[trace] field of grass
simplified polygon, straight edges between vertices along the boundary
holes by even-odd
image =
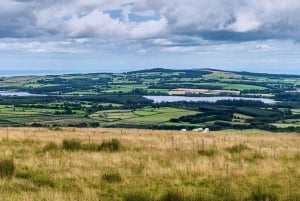
[[[110,127],[154,128],[165,129],[176,129],[185,127],[208,127],[212,130],[216,130],[232,128],[243,129],[256,128],[275,131],[299,131],[298,122],[290,122],[289,119],[299,119],[299,93],[297,93],[300,76],[263,74],[240,72],[229,72],[210,69],[194,69],[176,70],[156,68],[122,73],[101,73],[56,75],[1,77],[0,82],[0,126],[64,126],[93,127],[97,126]],[[173,93],[175,95],[200,96],[220,96],[263,97],[271,98],[279,102],[265,106],[251,103],[247,104],[234,101],[230,103],[222,101],[215,103],[199,103],[155,103],[141,97],[145,95],[166,95],[181,88],[186,90],[179,90],[179,94]],[[1,93],[1,91],[21,92],[46,95],[48,96],[12,97],[6,97],[7,93]],[[231,111],[236,114],[232,120],[226,115],[210,115],[207,110],[212,110],[218,112],[222,110]],[[200,107],[204,116],[182,117],[195,114],[200,111]],[[207,91],[207,93],[193,93],[201,91]],[[152,108],[165,107],[156,110],[150,109]],[[241,103],[243,108],[237,108]],[[289,128],[295,124],[294,128]]]
[[[300,123],[273,123],[275,124],[270,124],[279,128],[296,127],[300,127]]]
[[[199,112],[173,108],[168,107],[164,107],[155,109],[148,107],[145,108],[136,110],[113,110],[99,111],[89,116],[92,118],[98,120],[101,122],[125,123],[133,123],[137,124],[144,123],[150,124],[161,123],[169,122],[171,118],[178,118],[182,116],[189,115],[197,114]]]
[[[246,120],[244,119],[250,119],[254,117],[252,117],[247,115],[236,113],[234,115],[235,118]]]
[[[181,84],[192,84],[199,87],[200,88],[204,89],[208,87],[219,87],[224,90],[253,90],[251,89],[258,90],[263,90],[267,88],[259,86],[253,85],[240,84],[236,84],[220,83],[208,83],[210,82],[204,83],[192,83],[186,82]],[[172,83],[170,83],[168,84],[174,85],[178,85],[177,81]]]
[[[291,110],[293,114],[300,114],[300,109],[293,109]]]
[[[0,189],[1,201],[24,201],[33,200],[56,201],[60,200],[69,201],[156,201],[294,201],[300,200],[300,141],[299,134],[274,134],[258,131],[235,131],[213,132],[206,134],[194,132],[140,130],[119,129],[36,128],[0,128]]]
[[[120,92],[127,93],[133,91],[135,89],[147,89],[147,86],[143,85],[139,85],[135,84],[137,85],[118,85],[114,86],[110,89],[104,91],[104,92],[109,93]]]
[[[264,87],[252,85],[240,84],[239,84],[227,84],[222,88],[229,90],[263,90],[267,88]]]

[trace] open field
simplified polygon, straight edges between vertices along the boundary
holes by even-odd
[[[197,94],[214,95],[226,94],[239,95],[240,93],[240,91],[226,90],[217,90],[199,89],[194,89],[178,88],[179,89],[174,89],[169,92],[168,94],[171,95],[182,95]]]
[[[224,71],[213,69],[171,69],[155,68],[121,73],[100,73],[30,76],[0,77],[0,127],[12,126],[17,127],[33,126],[38,127],[49,127],[53,126],[66,127],[115,127],[176,130],[184,128],[191,129],[201,127],[208,127],[212,130],[240,129],[258,129],[276,132],[300,132],[299,122],[300,116],[300,75],[287,75],[259,73]],[[155,102],[152,98],[166,95],[193,96],[222,98],[215,102],[208,102],[204,99],[200,102],[190,102],[188,97],[181,97],[187,101],[175,102],[170,102],[166,98],[165,102]],[[223,99],[223,96],[232,96],[236,98],[259,98],[254,100],[247,99],[230,101]],[[266,101],[262,97],[270,99]]]
[[[148,107],[136,110],[113,110],[99,111],[89,116],[92,118],[98,120],[102,123],[117,123],[122,124],[120,123],[127,124],[125,123],[138,124],[148,124],[157,124],[162,123],[169,122],[171,118],[178,118],[185,115],[193,115],[198,113],[199,112],[173,108],[168,107],[164,107],[155,109]]]
[[[299,134],[273,134],[256,130],[246,131],[233,131],[211,132],[207,134],[191,132],[118,129],[40,128],[0,128],[0,187],[1,201],[21,201],[35,200],[54,201],[58,200],[103,201],[142,201],[146,200],[167,201],[241,201],[300,201],[300,139]],[[12,159],[15,169],[11,166],[12,174],[5,174],[4,168],[4,159]]]

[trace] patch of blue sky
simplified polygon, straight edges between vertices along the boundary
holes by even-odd
[[[157,21],[161,19],[161,17],[159,13],[155,13],[152,15],[142,15],[131,13],[128,16],[129,21],[134,22],[141,22],[153,20],[153,21]],[[110,10],[103,12],[109,14],[112,19],[123,19],[124,17],[121,9],[117,9],[119,10]]]
[[[147,16],[143,16],[135,14],[129,14],[129,17],[130,21],[137,22],[149,21],[152,20],[157,21],[161,19],[161,18],[160,14],[156,13],[155,15]]]
[[[122,10],[120,9],[116,10],[111,10],[105,11],[103,12],[109,14],[112,19],[121,19],[123,17],[122,12]]]
[[[69,16],[64,16],[60,19],[63,21],[67,21],[71,19],[73,17]]]

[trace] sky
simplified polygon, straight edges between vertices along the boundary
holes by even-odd
[[[0,9],[0,74],[6,71],[17,72],[95,72],[124,72],[133,70],[155,68],[161,67],[178,69],[195,68],[213,68],[226,70],[277,73],[300,74],[300,0],[171,0],[1,0]]]

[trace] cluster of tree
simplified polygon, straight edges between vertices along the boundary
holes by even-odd
[[[275,100],[282,101],[288,101],[299,102],[300,100],[300,93],[284,92],[279,93],[275,94]]]
[[[94,103],[111,103],[122,104],[126,105],[131,108],[131,107],[136,106],[136,107],[143,106],[151,105],[152,103],[151,101],[147,99],[140,96],[130,95],[97,95],[95,96],[36,96],[22,97],[14,96],[0,97],[0,104],[3,105],[15,105],[17,106],[27,104],[43,104],[55,102],[68,102],[68,103],[76,105],[76,102],[85,102],[83,101]]]
[[[207,112],[200,113],[193,115],[183,116],[179,118],[178,119],[174,118],[169,121],[174,122],[187,122],[192,124],[203,123],[211,121],[221,120],[224,121],[231,121],[233,117],[233,113],[230,113],[226,111],[221,112],[219,111],[205,111]]]
[[[284,109],[275,105],[270,105],[263,103],[259,101],[245,100],[222,100],[215,103],[201,102],[203,103],[191,102],[182,102],[172,103],[174,107],[201,111],[201,113],[194,115],[183,116],[179,118],[175,118],[171,119],[171,122],[182,123],[198,124],[200,123],[205,124],[209,122],[209,127],[214,130],[229,129],[250,129],[254,128],[273,131],[296,131],[300,129],[296,127],[278,128],[270,124],[287,119],[300,119],[300,115],[292,114],[290,108],[286,108]],[[244,119],[244,123],[240,124],[233,122],[235,112],[236,113],[246,115],[252,117]],[[160,106],[172,106],[168,103],[161,103]]]
[[[295,75],[281,74],[275,74],[261,73],[257,73],[249,72],[241,71],[243,72],[238,72],[239,75],[247,76],[258,77],[262,77],[271,79],[275,79],[288,78],[295,79],[300,78],[300,76],[299,75]],[[227,71],[227,72],[236,73],[236,72],[231,71]]]
[[[65,126],[71,127],[84,128],[88,127],[91,128],[95,128],[100,126],[101,125],[97,122],[79,122],[77,123],[68,124]],[[29,125],[31,127],[49,127],[49,125],[42,124],[40,123],[35,122]],[[51,127],[58,127],[63,125],[57,124],[53,124],[55,125],[51,125]]]
[[[105,95],[101,96],[43,96],[17,97],[0,97],[0,105],[14,105],[14,107],[27,108],[47,109],[51,109],[56,110],[51,113],[57,115],[71,115],[75,114],[75,111],[81,111],[85,112],[85,117],[95,112],[104,110],[119,109],[135,109],[142,108],[146,106],[152,105],[152,102],[140,96],[126,95],[118,96],[120,95]],[[100,103],[112,103],[103,105]],[[113,104],[118,104],[118,106],[113,106]],[[91,105],[88,107],[85,105]]]

